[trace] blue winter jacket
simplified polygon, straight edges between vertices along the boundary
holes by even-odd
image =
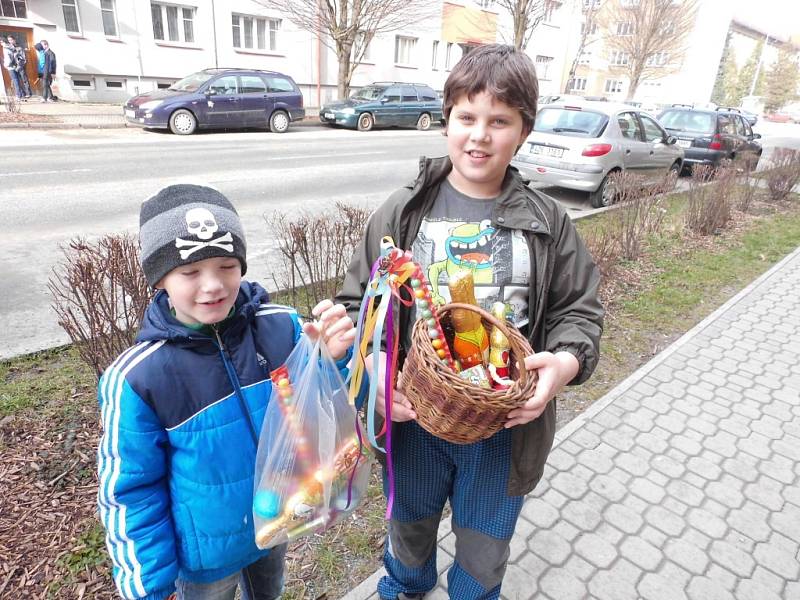
[[[268,295],[258,284],[242,282],[233,315],[221,327],[219,339],[185,327],[170,314],[166,292],[159,292],[148,309],[136,345],[126,350],[106,371],[98,384],[103,430],[98,456],[100,514],[107,531],[107,544],[114,566],[114,580],[123,598],[163,599],[173,591],[177,576],[196,582],[210,582],[228,576],[268,553],[256,548],[251,515],[257,440],[271,391],[269,372],[283,363],[303,332],[296,312],[288,307],[268,303]]]

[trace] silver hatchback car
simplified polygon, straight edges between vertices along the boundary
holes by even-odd
[[[512,161],[512,165],[532,180],[555,186],[588,192],[593,207],[608,206],[614,202],[616,194],[613,183],[613,173],[627,171],[638,175],[645,185],[658,182],[671,171],[677,176],[681,170],[685,152],[651,115],[629,105],[587,101],[580,103],[562,103],[545,105],[538,112],[533,130]]]

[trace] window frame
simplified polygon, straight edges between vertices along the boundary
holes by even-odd
[[[64,19],[64,24],[67,35],[76,36],[82,36],[83,34],[80,15],[80,11],[78,5],[78,0],[61,0],[62,16]],[[75,12],[75,19],[77,26],[77,31],[68,29],[66,13],[64,11],[67,6],[69,6],[73,8]]]
[[[281,29],[282,19],[239,13],[231,13],[232,39],[233,51],[274,54],[279,52],[279,37],[278,33]],[[247,45],[248,31],[250,44]]]
[[[570,86],[570,91],[585,91],[588,83],[588,77],[573,77]],[[583,85],[575,85],[579,82]]]
[[[406,36],[398,34],[395,37],[395,42],[394,63],[396,66],[409,67],[415,67],[416,51],[418,37]],[[405,58],[407,62],[401,61],[400,58]],[[401,56],[401,54],[406,54],[406,56]],[[405,44],[405,48],[401,47]],[[401,50],[405,50],[405,52],[401,52]]]
[[[432,40],[432,62],[431,67],[433,71],[438,70],[438,52],[440,41],[438,40]]]
[[[119,39],[119,25],[117,17],[116,4],[116,0],[100,0],[100,5],[101,19],[103,24],[104,34],[107,38]],[[114,33],[109,34],[106,30],[106,25],[105,14],[110,12],[113,23]],[[103,2],[108,2],[111,8],[103,8]]]
[[[11,0],[10,4],[13,9],[14,14],[5,15],[2,5],[0,5],[0,18],[9,19],[28,19],[27,6],[27,0]],[[23,9],[23,13],[20,15],[18,11],[18,5],[21,5]]]
[[[611,78],[605,80],[604,89],[605,93],[622,93],[624,86],[624,81],[620,79],[609,79]],[[612,83],[614,85],[608,85]]]
[[[159,0],[150,0],[151,12],[151,20],[153,37],[154,41],[158,44],[185,46],[197,47],[197,38],[194,27],[197,15],[197,6],[185,4],[180,4],[169,2],[162,2]],[[178,39],[171,39],[170,25],[168,11],[169,7],[176,9],[176,17],[175,26]],[[159,9],[161,22],[161,38],[156,36],[155,23],[152,17],[154,8]],[[191,19],[188,19],[190,26],[192,39],[187,41],[186,16],[186,10],[191,11]]]
[[[554,61],[554,57],[545,55],[535,55],[535,64],[536,68],[537,78],[541,80],[550,80],[551,78],[549,72]],[[539,65],[543,65],[541,72],[539,69]]]
[[[631,21],[618,21],[616,25],[616,36],[630,36],[635,35],[635,23]]]

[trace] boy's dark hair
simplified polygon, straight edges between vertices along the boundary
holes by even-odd
[[[539,91],[534,65],[529,56],[511,45],[491,44],[476,48],[464,56],[454,67],[445,84],[443,92],[443,115],[446,122],[456,101],[465,94],[469,99],[484,91],[511,107],[520,111],[525,129],[529,132],[532,130],[536,114]]]

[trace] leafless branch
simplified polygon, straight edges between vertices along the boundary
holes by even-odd
[[[697,0],[683,0],[679,3],[672,0],[612,0],[605,3],[598,12],[598,21],[604,29],[606,46],[610,51],[617,51],[622,64],[612,67],[628,77],[629,83],[627,100],[632,100],[641,81],[660,78],[680,68],[690,32],[694,29],[697,10]]]
[[[262,6],[279,11],[300,28],[317,36],[321,42],[336,54],[339,64],[337,79],[339,97],[347,97],[354,70],[360,63],[369,44],[375,35],[404,29],[423,21],[440,9],[438,4],[423,0],[255,0]]]

